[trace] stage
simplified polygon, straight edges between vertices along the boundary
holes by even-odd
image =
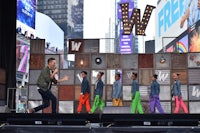
[[[138,133],[178,133],[176,132],[183,133],[199,133],[200,131],[199,123],[200,115],[196,114],[176,114],[178,115],[172,114],[146,114],[142,115],[124,114],[32,114],[0,113],[0,119],[1,125],[0,132],[7,133],[36,133],[34,132],[41,133],[70,133],[74,132],[81,133],[100,133],[104,132],[109,133],[119,133],[124,132],[131,133],[129,132]]]

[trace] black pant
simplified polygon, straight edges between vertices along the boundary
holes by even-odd
[[[52,113],[56,113],[56,104],[57,100],[55,96],[54,96],[50,90],[44,91],[42,89],[38,89],[38,91],[41,95],[43,100],[43,104],[39,106],[34,108],[35,112],[36,112],[45,108],[49,106],[50,104],[50,99],[52,102]]]

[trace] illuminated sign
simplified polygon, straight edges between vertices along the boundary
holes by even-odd
[[[132,14],[129,20],[129,3],[123,3],[121,4],[120,4],[122,12],[123,31],[123,34],[126,35],[130,35],[132,32],[133,27],[135,24],[135,34],[138,35],[145,35],[145,31],[149,21],[151,15],[153,10],[156,7],[149,5],[147,5],[145,9],[144,14],[141,21],[140,20],[140,9],[134,8],[132,12]]]
[[[120,20],[120,33],[119,37],[120,51],[121,54],[128,54],[132,53],[132,45],[133,35],[132,33],[128,35],[124,35],[123,32],[124,32],[123,29],[123,24]],[[128,13],[129,11],[128,15],[129,13],[129,19],[134,8],[134,2],[129,1],[131,0],[127,1],[127,0],[125,1],[129,3],[129,8]],[[120,5],[120,4],[124,2],[122,0],[119,4],[118,2],[118,19],[122,20],[122,11]]]
[[[28,26],[34,29],[35,29],[35,20],[36,4],[36,0],[17,0],[17,20],[18,20]]]

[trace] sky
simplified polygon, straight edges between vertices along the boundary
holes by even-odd
[[[84,3],[84,38],[105,38],[105,34],[108,32],[109,22],[109,17],[113,16],[113,10],[115,6],[114,5],[114,0],[85,0]],[[144,52],[144,42],[148,40],[153,40],[155,36],[155,8],[154,10],[151,17],[146,29],[146,36],[138,36],[139,40],[139,52],[142,53]],[[143,14],[145,8],[147,4],[155,6],[157,5],[157,0],[138,0],[138,8],[141,9],[141,16],[142,18]]]

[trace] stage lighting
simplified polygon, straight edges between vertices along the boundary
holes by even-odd
[[[99,65],[102,63],[102,59],[99,57],[98,56],[95,60],[95,62],[98,66]]]

